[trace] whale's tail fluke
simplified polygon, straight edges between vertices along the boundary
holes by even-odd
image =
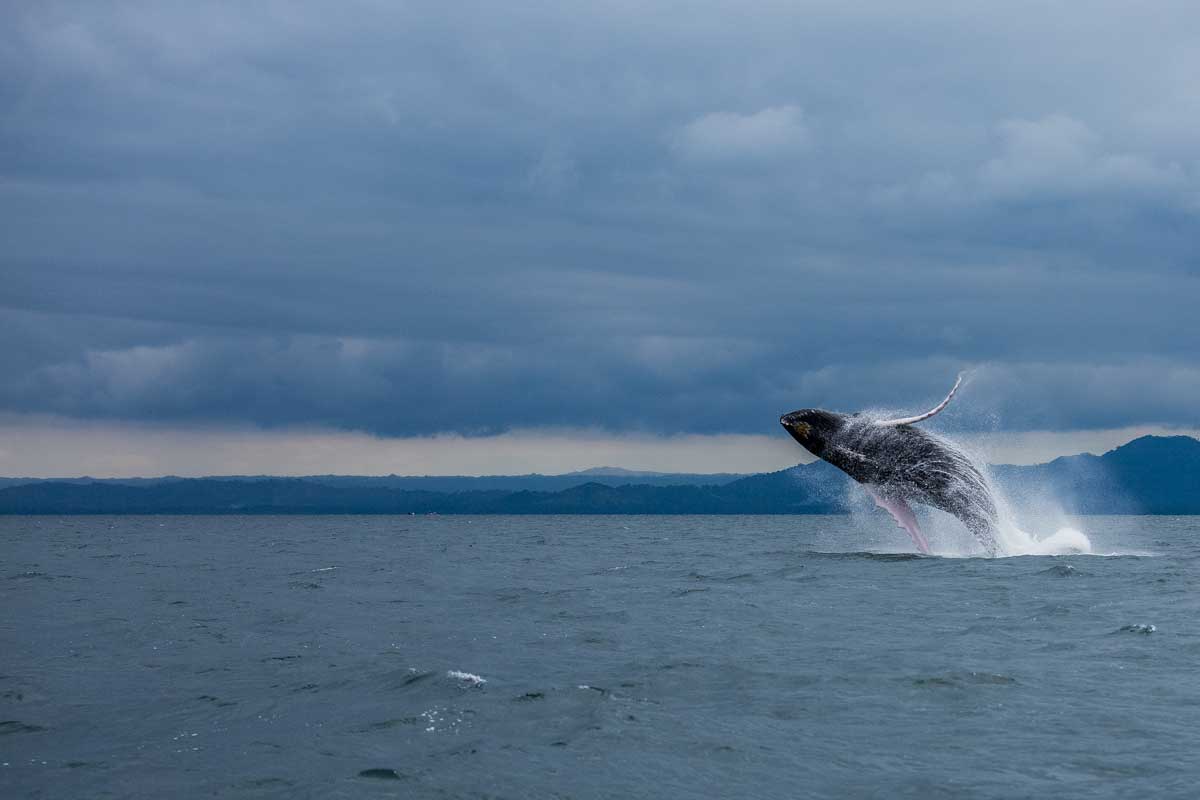
[[[926,412],[915,416],[895,419],[878,421],[876,424],[887,426],[896,426],[912,424],[931,418],[943,410],[949,403],[954,396],[962,381],[963,374],[959,373],[953,386],[949,393],[943,401],[933,408]]]

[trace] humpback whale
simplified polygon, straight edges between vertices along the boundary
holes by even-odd
[[[906,530],[922,553],[931,552],[909,503],[925,504],[952,514],[977,538],[988,555],[996,556],[998,513],[987,481],[964,453],[952,443],[914,426],[945,409],[963,381],[960,374],[950,392],[941,403],[920,415],[879,421],[860,414],[846,414],[819,409],[803,409],[784,415],[779,421],[793,438],[814,455],[834,465],[868,490],[878,506],[889,512],[899,526]]]

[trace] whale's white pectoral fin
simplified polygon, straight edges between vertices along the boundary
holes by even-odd
[[[931,551],[928,543],[918,524],[916,517],[910,506],[903,499],[886,496],[873,486],[866,486],[867,490],[871,495],[877,506],[889,512],[899,527],[907,531],[919,550],[924,554],[929,554]]]
[[[933,408],[922,414],[910,417],[888,420],[878,421],[878,424],[888,426],[896,426],[916,423],[931,418],[943,410],[949,403],[958,389],[962,381],[962,374],[960,373],[949,393],[943,401]]]

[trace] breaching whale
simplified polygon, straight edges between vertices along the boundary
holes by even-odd
[[[923,414],[898,419],[876,420],[860,414],[846,414],[818,409],[803,409],[784,415],[779,421],[792,437],[814,455],[839,468],[867,489],[878,505],[890,513],[898,525],[906,530],[922,553],[929,553],[929,545],[909,504],[918,503],[937,508],[956,516],[979,541],[989,555],[997,555],[997,508],[986,480],[962,451],[954,445],[913,425],[939,413],[947,406],[961,384],[961,374],[944,401]]]

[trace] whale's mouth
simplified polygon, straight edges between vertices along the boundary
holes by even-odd
[[[790,414],[780,417],[780,423],[793,439],[802,445],[806,445],[813,432],[812,426],[807,422],[799,418],[800,412]]]
[[[807,437],[812,431],[811,426],[805,422],[796,422],[788,425],[788,429],[795,435]]]

